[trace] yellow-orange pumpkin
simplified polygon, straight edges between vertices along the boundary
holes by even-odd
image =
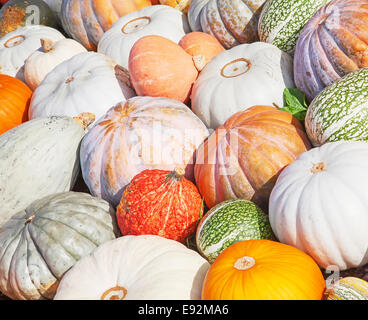
[[[129,60],[129,70],[131,82],[138,96],[164,97],[173,99],[186,103],[189,98],[193,84],[198,76],[198,72],[192,60],[192,56],[188,54],[177,44],[170,40],[160,36],[153,35],[143,37],[136,42],[131,50]]]
[[[179,10],[185,13],[187,13],[191,3],[191,0],[159,0],[159,3],[163,5],[167,5]]]
[[[224,48],[216,38],[206,33],[202,32],[192,32],[185,35],[181,40],[179,44],[186,52],[192,56],[195,65],[198,71],[200,71],[218,54],[225,50]]]
[[[224,125],[219,127],[199,148],[196,156],[195,177],[198,188],[209,208],[223,201],[236,198],[241,198],[253,201],[267,212],[269,196],[278,176],[284,167],[294,161],[296,157],[310,148],[310,143],[300,122],[288,112],[278,110],[270,106],[254,106],[244,111],[236,113],[226,121]]]
[[[247,240],[234,243],[223,251],[216,259],[208,271],[203,284],[202,295],[202,300],[322,300],[325,288],[325,282],[321,271],[312,258],[297,248],[274,241],[266,240]]]
[[[16,78],[10,76],[4,75],[0,75],[0,134],[1,134],[24,122],[28,120],[28,110],[32,92],[27,85],[20,80]]]

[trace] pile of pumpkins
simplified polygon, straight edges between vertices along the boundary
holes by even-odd
[[[355,276],[342,277],[340,272],[368,264],[368,37],[368,0],[55,0],[2,0],[0,19],[0,291],[10,299],[123,299],[294,300],[368,300],[368,282]],[[322,274],[334,270],[329,283]]]

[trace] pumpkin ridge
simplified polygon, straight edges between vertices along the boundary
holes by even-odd
[[[319,87],[323,87],[323,85],[322,81],[319,76],[316,70],[316,67],[312,60],[311,62],[310,60],[309,66],[310,68],[310,72],[311,70],[314,76],[315,81],[316,80]],[[313,34],[310,34],[308,37],[308,54],[312,56],[312,51],[311,53],[312,48],[311,43],[311,39]],[[305,82],[305,80],[303,80],[304,84],[307,86],[308,86]]]

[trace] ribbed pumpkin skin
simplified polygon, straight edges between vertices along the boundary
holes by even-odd
[[[163,98],[141,97],[130,98],[125,104],[119,104],[115,107],[110,109],[87,134],[82,141],[80,153],[83,178],[92,194],[106,200],[115,206],[119,204],[124,189],[138,173],[148,169],[172,170],[176,167],[185,166],[186,178],[194,181],[193,166],[193,154],[201,143],[206,139],[209,134],[208,130],[187,106],[175,100]]]
[[[310,144],[300,122],[289,113],[277,109],[270,106],[256,106],[235,114],[226,121],[224,125],[219,127],[199,148],[196,157],[196,162],[194,171],[197,186],[206,203],[209,208],[225,200],[239,198],[250,200],[260,206],[263,210],[267,210],[269,196],[278,176],[284,167],[294,161],[296,157],[310,148]]]
[[[346,277],[337,281],[329,291],[327,298],[327,300],[368,300],[368,282],[365,281],[359,278],[353,277]]]
[[[123,235],[138,235],[151,234],[178,241],[183,242],[195,231],[196,223],[201,216],[202,200],[195,185],[183,177],[184,171],[175,169],[175,171],[157,170],[146,170],[134,177],[132,181],[124,191],[121,201],[116,212],[118,224]]]
[[[258,19],[263,4],[266,0],[192,0],[188,13],[189,23],[193,31],[202,31],[215,36],[226,49],[233,47],[242,43],[249,43],[258,41],[258,34],[257,29]]]
[[[368,126],[368,109],[366,103],[368,96],[368,92],[365,84],[368,83],[368,68],[363,68],[349,74],[323,90],[317,95],[308,108],[305,120],[306,131],[310,140],[314,146],[320,146],[328,142],[332,142],[345,140],[354,141],[368,141],[368,132],[366,129]]]
[[[291,1],[287,0],[270,0],[265,3],[260,16],[258,26],[258,30],[259,40],[270,43],[276,46],[280,49],[288,53],[293,54],[300,33],[304,26],[308,21],[315,14],[318,9],[331,0],[295,0]]]
[[[177,100],[186,103],[189,99],[193,84],[198,76],[198,72],[193,62],[192,57],[183,50],[179,45],[172,41],[161,36],[145,36],[138,40],[131,49],[129,59],[129,71],[132,84],[137,94],[141,96],[164,97]]]
[[[319,10],[307,24],[303,28],[296,46],[294,62],[294,70],[295,84],[305,94],[310,102],[321,90],[340,79],[343,76],[360,68],[368,67],[368,35],[366,26],[368,23],[368,1],[354,0],[333,0]]]
[[[325,282],[321,271],[313,259],[303,252],[291,246],[268,240],[246,240],[233,244],[222,252],[211,266],[207,274],[203,284],[202,295],[202,300],[321,300],[325,289]],[[243,257],[250,257],[254,259],[255,264],[248,269],[240,270],[235,267],[237,261]]]
[[[14,215],[0,231],[0,290],[10,298],[26,300],[52,299],[56,292],[60,280],[64,273],[70,268],[81,258],[90,253],[101,244],[115,238],[118,233],[114,215],[114,209],[105,201],[85,193],[71,192],[65,192],[48,196],[34,202],[24,210]]]
[[[30,100],[32,95],[32,91],[21,81],[13,77],[5,75],[0,75],[0,135],[10,129],[28,120],[28,111]]]
[[[212,264],[220,253],[232,244],[239,241],[255,239],[266,239],[273,240],[274,236],[267,216],[260,208],[250,201],[241,199],[227,200],[217,205],[207,212],[197,227],[196,236],[196,242],[199,252]]]
[[[131,12],[136,11],[152,4],[149,0],[90,0],[64,0],[62,4],[61,13],[61,19],[64,30],[72,37],[86,47],[86,49],[95,51],[98,43],[105,31],[109,29],[113,23],[121,17]]]

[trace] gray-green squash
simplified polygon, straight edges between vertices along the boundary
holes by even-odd
[[[105,201],[99,198],[95,198],[88,194],[76,192],[64,192],[45,197],[34,202],[25,209],[13,216],[0,230],[0,290],[11,299],[33,300],[44,299],[53,299],[60,280],[66,271],[70,269],[78,260],[87,255],[104,242],[115,239],[118,234],[114,209]]]

